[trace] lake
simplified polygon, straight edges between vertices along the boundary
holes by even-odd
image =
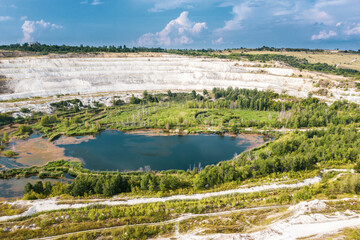
[[[250,148],[259,146],[265,143],[263,136],[246,134],[234,136],[222,136],[213,134],[185,135],[143,134],[129,134],[113,130],[107,130],[98,134],[94,138],[80,137],[76,137],[77,141],[70,144],[60,140],[55,144],[65,149],[65,156],[72,157],[83,160],[86,168],[93,170],[100,170],[104,171],[109,170],[129,171],[138,170],[162,170],[175,169],[186,170],[201,165],[202,167],[222,161],[232,159],[234,154],[238,154]],[[81,138],[85,138],[84,142]]]

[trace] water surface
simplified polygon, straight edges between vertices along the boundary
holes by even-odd
[[[228,160],[233,158],[234,154],[238,154],[249,148],[261,145],[265,142],[263,136],[249,135],[239,135],[234,137],[226,136],[199,134],[201,135],[177,135],[173,136],[128,134],[113,130],[107,130],[98,134],[95,138],[84,141],[78,141],[77,144],[56,144],[59,146],[65,148],[65,155],[81,159],[84,161],[86,168],[93,170],[117,170],[121,171],[145,169],[160,170],[177,169],[186,170],[195,166],[204,166],[217,163],[224,160]],[[78,137],[79,140],[83,137]]]
[[[54,184],[57,182],[70,183],[74,180],[73,179],[70,175],[66,174],[64,178],[58,179],[41,179],[36,176],[33,176],[28,178],[24,178],[0,179],[0,200],[5,200],[10,199],[21,198],[23,197],[25,185],[29,182],[29,183],[34,184],[38,181],[42,181],[44,183],[48,181]]]

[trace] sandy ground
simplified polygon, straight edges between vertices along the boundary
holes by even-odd
[[[327,234],[335,233],[345,228],[360,226],[360,214],[348,210],[344,212],[318,213],[329,208],[325,201],[321,200],[315,200],[308,202],[301,202],[295,206],[290,206],[285,214],[291,214],[290,216],[272,223],[263,227],[263,230],[256,231],[246,234],[201,234],[205,230],[198,229],[192,232],[184,234],[178,234],[171,237],[171,239],[184,240],[262,240],[287,240],[307,238],[315,239]],[[157,240],[164,239],[166,238],[157,238]]]
[[[40,166],[52,161],[60,160],[60,159],[83,162],[78,158],[71,157],[65,156],[65,149],[57,145],[60,144],[74,144],[79,143],[82,141],[86,141],[92,138],[92,136],[88,136],[81,139],[64,137],[54,142],[50,142],[46,139],[41,137],[32,138],[25,140],[17,140],[11,144],[12,145],[8,148],[20,155],[9,159],[26,166]]]

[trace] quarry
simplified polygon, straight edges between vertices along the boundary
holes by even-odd
[[[12,51],[0,51],[0,141],[1,145],[0,166],[0,239],[11,239],[230,239],[356,239],[360,225],[360,157],[360,92],[358,88],[359,72],[330,65],[290,58],[294,56],[323,60],[327,53],[314,51],[277,53],[244,50],[210,52],[179,50],[156,52],[41,53]],[[357,59],[358,53],[336,53],[331,62],[341,59]]]
[[[87,105],[97,101],[109,106],[114,96],[126,100],[133,94],[138,94],[146,90],[151,92],[184,91],[211,89],[215,87],[225,88],[229,87],[238,88],[269,90],[279,93],[285,93],[291,96],[300,97],[306,97],[311,94],[329,102],[337,100],[347,100],[358,103],[360,102],[360,93],[352,86],[341,87],[346,80],[344,77],[298,70],[276,62],[271,64],[255,62],[226,60],[198,57],[190,57],[166,54],[137,54],[125,55],[103,54],[99,56],[64,56],[58,55],[9,58],[0,58],[0,76],[3,76],[0,100],[0,112],[19,111],[22,106],[37,111],[51,112],[49,103],[59,100],[59,96],[64,99],[79,98]],[[326,94],[319,94],[319,90],[323,89],[318,82],[329,82],[331,87],[326,87]],[[8,100],[22,99],[25,101],[13,102]]]

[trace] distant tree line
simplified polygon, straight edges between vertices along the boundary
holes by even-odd
[[[166,50],[161,48],[157,48],[135,47],[129,48],[125,45],[115,46],[86,46],[82,45],[78,46],[56,45],[50,45],[38,43],[33,43],[31,44],[27,43],[22,44],[18,44],[2,45],[0,47],[1,50],[15,51],[19,51],[36,52],[45,54],[52,53],[89,53],[110,52],[114,53],[129,52],[165,52]]]
[[[81,44],[80,46],[56,45],[51,45],[43,44],[36,42],[35,43],[31,43],[3,45],[0,46],[0,50],[17,51],[21,51],[36,52],[45,54],[52,53],[87,53],[110,52],[159,52],[182,53],[186,52],[189,53],[212,53],[218,50],[209,48],[207,49],[174,49],[168,50],[158,47],[153,48],[141,47],[134,47],[130,48],[125,45],[113,46],[115,45],[105,46],[90,46]],[[282,52],[284,51],[289,52],[326,52],[322,49],[293,48],[279,48],[263,46],[259,48],[248,48],[240,47],[242,48],[224,49],[224,51],[242,50],[247,51],[261,51]],[[345,53],[360,53],[360,48],[358,51],[350,50],[338,51]],[[220,52],[223,50],[219,50]]]

